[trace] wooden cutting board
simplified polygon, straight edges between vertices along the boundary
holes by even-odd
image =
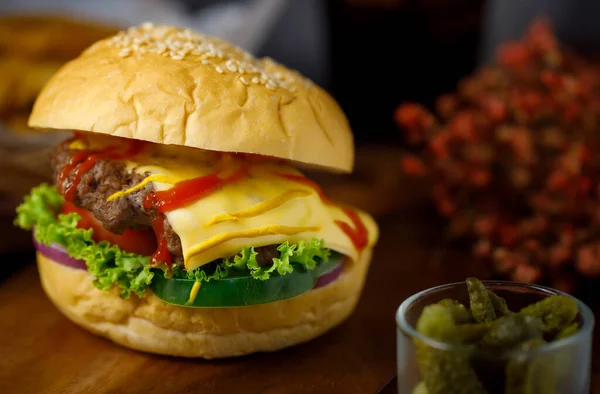
[[[435,259],[443,249],[439,223],[432,221],[425,208],[411,206],[379,219],[381,238],[376,248],[362,296],[354,313],[346,322],[316,340],[274,353],[253,355],[234,359],[209,361],[183,359],[145,354],[123,348],[85,331],[69,321],[50,302],[41,288],[36,268],[33,264],[0,283],[0,393],[168,393],[239,394],[319,393],[366,394],[375,393],[396,374],[396,327],[394,317],[397,308],[404,299],[418,291],[439,284],[463,280],[468,276],[488,277],[489,272],[460,251],[447,250],[441,261]],[[594,343],[593,392],[600,390],[600,335],[596,329]],[[4,264],[20,263],[4,260]]]
[[[69,321],[50,302],[41,288],[36,269],[33,264],[0,284],[0,388],[0,393],[167,393],[312,393],[334,393],[353,394],[376,393],[395,373],[395,311],[401,301],[411,294],[431,285],[463,278],[467,266],[459,264],[429,272],[427,262],[436,248],[432,242],[437,239],[435,228],[423,225],[415,213],[405,212],[394,216],[390,215],[380,221],[382,236],[373,260],[362,297],[353,315],[344,323],[316,340],[278,352],[217,361],[190,360],[144,354],[123,348],[85,331]]]

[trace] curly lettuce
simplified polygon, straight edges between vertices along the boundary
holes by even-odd
[[[314,269],[319,261],[324,262],[328,261],[330,254],[330,250],[324,247],[324,241],[314,238],[307,244],[303,241],[291,245],[286,241],[277,247],[280,255],[278,258],[273,258],[273,264],[269,267],[260,267],[256,259],[257,254],[252,247],[246,248],[238,255],[234,257],[234,263],[232,264],[226,259],[224,265],[240,266],[240,263],[236,263],[236,259],[240,260],[242,266],[246,266],[250,273],[255,279],[264,280],[269,279],[272,273],[277,272],[280,276],[293,272],[294,268],[293,263],[299,264],[310,270]]]
[[[93,229],[77,229],[77,223],[81,218],[77,213],[58,214],[64,201],[62,197],[54,187],[43,184],[31,190],[31,192],[17,209],[17,216],[14,222],[16,226],[26,230],[34,229],[34,236],[37,241],[46,245],[55,244],[63,246],[71,257],[85,261],[89,272],[95,277],[93,282],[94,286],[102,290],[108,291],[114,286],[119,287],[121,298],[129,298],[132,292],[143,298],[147,286],[151,283],[154,273],[150,270],[149,257],[123,251],[106,241],[96,242],[92,239]]]
[[[85,261],[89,272],[95,277],[93,284],[99,289],[107,291],[114,287],[118,287],[122,298],[129,298],[132,293],[143,297],[154,276],[162,273],[150,265],[150,257],[122,251],[119,247],[106,241],[96,242],[92,239],[93,230],[77,228],[77,223],[81,218],[77,213],[60,214],[64,200],[55,187],[43,184],[34,188],[17,209],[15,225],[25,230],[33,230],[35,239],[44,245],[57,244],[63,246],[71,257]],[[294,271],[294,265],[313,270],[319,262],[326,262],[329,258],[331,251],[324,247],[324,241],[314,238],[308,243],[301,241],[296,244],[285,242],[278,246],[279,257],[273,259],[272,265],[265,267],[259,266],[254,247],[246,247],[235,256],[218,260],[212,264],[188,271],[177,266],[173,268],[173,278],[192,279],[203,282],[227,277],[230,273],[247,274],[258,280],[267,280],[274,274],[285,275]]]
[[[331,253],[330,250],[324,247],[324,241],[314,238],[307,244],[303,241],[290,245],[288,241],[279,245],[277,249],[280,254],[278,258],[273,258],[272,265],[267,267],[261,267],[258,263],[256,256],[258,254],[253,247],[248,247],[244,248],[236,255],[231,258],[226,258],[214,265],[214,269],[206,270],[210,268],[205,266],[189,271],[178,268],[175,269],[174,277],[179,278],[194,279],[200,281],[208,281],[227,277],[232,272],[245,272],[250,274],[254,278],[260,280],[266,280],[270,278],[273,273],[284,275],[294,271],[294,267],[293,263],[303,266],[307,269],[313,270],[319,262],[327,262]]]

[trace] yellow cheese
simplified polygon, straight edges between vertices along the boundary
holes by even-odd
[[[316,232],[321,229],[318,227],[298,227],[274,225],[276,226],[266,226],[261,228],[255,229],[244,230],[236,232],[231,232],[220,234],[199,243],[190,248],[185,253],[183,258],[187,261],[192,257],[218,245],[233,239],[240,238],[248,239],[251,238],[255,238],[267,235],[295,235],[304,232]]]
[[[82,150],[87,148],[85,144],[82,140],[78,139],[75,140],[74,140],[69,144],[68,148],[72,150]]]
[[[245,218],[257,216],[263,214],[268,211],[276,208],[295,198],[301,197],[305,197],[311,194],[311,193],[305,190],[290,190],[258,204],[254,206],[244,210],[236,212],[229,212],[224,214],[220,214],[214,217],[204,225],[207,227],[219,223],[227,221],[235,221],[241,218]]]
[[[323,239],[326,247],[357,260],[359,255],[348,236],[334,223],[337,219],[355,226],[339,207],[322,203],[318,194],[310,186],[272,175],[278,173],[301,174],[293,168],[273,163],[252,164],[248,177],[238,182],[232,183],[186,206],[166,213],[167,219],[181,240],[186,270],[194,269],[217,259],[237,254],[242,248],[250,246],[258,247],[286,242],[295,243],[302,241],[309,242],[314,237]],[[159,157],[148,154],[136,157],[135,161],[127,161],[128,168],[141,174],[150,173],[155,190],[162,191],[172,188],[172,179],[189,179],[208,175],[226,167],[239,168],[235,160],[224,162]],[[372,246],[378,238],[378,229],[374,220],[367,213],[356,210],[368,231],[368,246]]]

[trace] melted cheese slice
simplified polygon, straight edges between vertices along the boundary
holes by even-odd
[[[253,246],[258,247],[286,242],[295,243],[301,241],[310,242],[313,237],[323,239],[326,247],[345,255],[356,261],[359,257],[359,253],[348,236],[333,221],[340,220],[352,224],[350,220],[338,206],[324,204],[315,190],[307,185],[282,178],[272,174],[281,173],[300,175],[298,171],[290,167],[277,164],[253,164],[246,179],[230,184],[184,207],[165,213],[168,221],[181,239],[186,269],[195,269],[216,259],[235,255],[244,247]],[[152,176],[155,190],[160,191],[171,189],[177,181],[205,176],[216,172],[218,164],[222,170],[223,162],[217,163],[212,160],[183,160],[176,158],[142,155],[126,163],[129,169],[145,176]],[[378,237],[378,228],[373,218],[366,213],[356,210],[368,231],[368,247],[374,245]],[[233,172],[239,163],[232,159],[228,165]]]

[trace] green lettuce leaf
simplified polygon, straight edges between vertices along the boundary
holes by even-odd
[[[223,265],[227,268],[241,269],[248,268],[252,265],[258,267],[257,259],[256,261],[257,252],[255,252],[254,247],[247,247],[242,249],[239,254],[234,256],[232,262],[228,258],[223,260]]]
[[[269,267],[260,267],[256,259],[257,254],[252,247],[244,248],[239,254],[235,256],[232,263],[225,259],[225,265],[227,268],[234,267],[238,268],[244,266],[249,270],[251,275],[256,279],[265,280],[269,279],[272,273],[276,272],[281,275],[293,272],[294,268],[292,263],[300,264],[310,270],[314,269],[319,261],[324,262],[328,261],[331,251],[324,247],[324,241],[314,237],[308,245],[303,241],[290,245],[287,240],[276,248],[281,255],[277,258],[273,258],[273,264]]]
[[[17,207],[17,216],[14,222],[15,225],[26,230],[31,230],[34,225],[39,226],[55,222],[56,216],[63,206],[64,200],[55,188],[46,184],[41,184],[32,190],[30,194],[26,196],[23,203]]]
[[[71,257],[85,261],[89,272],[95,276],[94,286],[102,290],[108,291],[114,286],[119,287],[121,298],[129,298],[132,292],[143,298],[146,288],[151,284],[154,274],[163,274],[158,270],[153,270],[149,263],[150,257],[122,251],[116,245],[112,245],[106,241],[96,242],[92,239],[93,229],[80,229],[76,227],[81,217],[75,213],[59,214],[64,200],[55,187],[42,184],[32,190],[17,209],[15,225],[25,230],[34,230],[34,236],[37,241],[46,245],[55,244],[63,246]],[[252,246],[244,248],[236,255],[190,271],[174,265],[172,277],[190,279],[204,282],[227,277],[231,272],[248,273],[257,280],[268,280],[273,273],[284,275],[293,272],[295,263],[313,270],[320,261],[326,262],[332,252],[324,246],[324,241],[314,238],[307,244],[303,241],[290,245],[287,241],[278,246],[279,257],[273,259],[273,264],[268,267],[260,267],[256,259],[257,253]]]
[[[211,280],[224,278],[228,276],[228,269],[221,264],[217,264],[212,272],[204,266],[194,270],[188,271],[183,268],[179,267],[178,265],[174,265],[173,270],[173,278],[180,279],[191,279],[202,282],[208,282]]]
[[[150,269],[148,257],[122,251],[116,246],[104,241],[97,243],[92,239],[93,229],[80,229],[76,227],[77,223],[81,218],[75,213],[57,215],[63,202],[63,198],[54,187],[43,184],[33,189],[17,209],[16,225],[26,230],[34,229],[34,236],[38,242],[48,245],[53,243],[63,246],[71,257],[85,261],[89,272],[95,275],[94,286],[102,290],[108,291],[114,286],[119,287],[121,298],[129,298],[132,292],[143,298],[147,286],[151,283],[154,274]]]
[[[290,261],[293,263],[298,263],[303,265],[308,269],[314,269],[319,260],[323,262],[327,262],[332,251],[324,247],[324,240],[322,239],[313,238],[308,245],[301,241],[296,245],[296,248],[292,256],[290,256]],[[288,243],[286,242],[279,247],[282,247]]]

